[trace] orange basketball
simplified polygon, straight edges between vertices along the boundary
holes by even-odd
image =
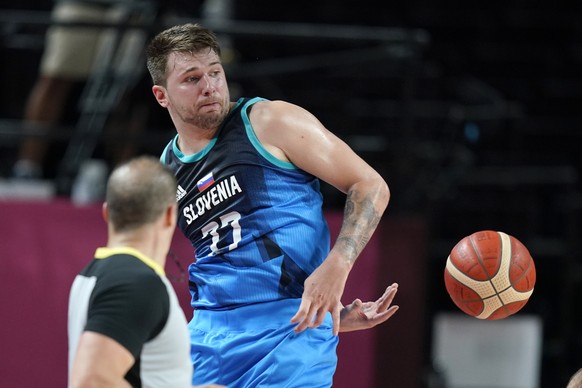
[[[534,262],[527,248],[518,240],[514,237],[501,232],[483,230],[472,234],[464,238],[455,245],[447,260],[444,274],[444,278],[447,291],[455,304],[465,313],[480,319],[495,320],[504,318],[516,313],[526,304],[532,294],[536,279],[536,274]]]

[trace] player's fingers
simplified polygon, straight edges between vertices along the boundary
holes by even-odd
[[[297,326],[293,329],[297,333],[304,331],[306,328],[310,327],[317,313],[317,307],[312,304],[310,304],[309,309],[305,314],[302,320],[301,321],[295,320],[297,321],[291,323],[294,323],[299,322]]]
[[[302,299],[301,303],[295,315],[292,317],[290,321],[292,324],[297,323],[302,321],[306,318],[311,302],[305,299]]]
[[[351,311],[355,309],[361,309],[364,304],[359,298],[358,298],[353,301],[353,302],[346,306],[344,307],[348,310]],[[369,303],[371,302],[366,302]]]
[[[385,314],[385,319],[383,320],[386,320],[393,316],[399,309],[399,306],[397,305],[393,306],[392,306],[382,314]]]
[[[385,290],[381,297],[377,299],[375,303],[380,306],[383,302],[384,303],[392,288],[392,286],[388,286]]]
[[[337,307],[331,311],[332,315],[333,331],[333,335],[336,336],[339,334],[340,324],[340,308]]]
[[[387,287],[386,288],[384,292],[381,296],[376,302],[378,304],[379,304],[385,300],[395,286],[395,282]]]
[[[395,296],[398,291],[398,286],[397,284],[393,284],[390,289],[386,295],[386,301],[391,304]]]
[[[392,284],[394,285],[389,286],[384,294],[379,301],[378,306],[378,311],[383,311],[387,309],[393,301],[396,294],[398,290],[397,284]]]
[[[328,311],[322,308],[321,309],[317,311],[315,317],[314,315],[314,319],[309,326],[311,328],[315,328],[320,326],[323,322]]]
[[[374,316],[375,317],[370,320],[371,327],[373,327],[388,320],[390,318],[398,311],[399,307],[400,306],[394,305],[396,306],[391,306],[390,308],[383,312]]]

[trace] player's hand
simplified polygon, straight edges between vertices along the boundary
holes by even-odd
[[[362,302],[359,298],[342,309],[340,315],[340,332],[346,332],[366,329],[371,328],[389,319],[399,308],[397,305],[391,306],[393,300],[398,290],[398,284],[394,283],[388,286],[382,296],[374,302]]]
[[[313,328],[318,327],[323,323],[326,313],[330,312],[332,316],[333,326],[333,335],[339,334],[340,318],[340,312],[342,308],[341,300],[348,274],[350,269],[348,265],[340,262],[341,258],[336,258],[329,256],[305,281],[304,286],[304,290],[299,308],[297,312],[291,319],[291,324],[298,324],[293,330],[297,333],[301,332],[307,328]]]

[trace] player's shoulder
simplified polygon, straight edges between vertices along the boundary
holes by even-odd
[[[272,100],[260,99],[253,104],[253,110],[257,110],[263,112],[276,112],[285,111],[290,109],[299,108],[299,106],[287,101],[281,100]]]
[[[289,102],[281,100],[259,100],[253,104],[249,117],[253,125],[271,125],[284,123],[286,120],[291,119],[305,110],[299,106]]]

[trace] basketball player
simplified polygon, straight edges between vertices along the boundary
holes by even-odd
[[[329,387],[338,361],[336,355],[342,308],[340,301],[349,272],[377,226],[389,200],[388,186],[381,176],[308,112],[300,107],[283,101],[269,101],[262,98],[243,98],[231,103],[226,77],[221,62],[221,49],[213,33],[198,25],[186,24],[170,28],[157,35],[146,48],[147,66],[154,83],[152,90],[157,102],[168,111],[178,134],[165,148],[160,159],[173,170],[178,180],[179,226],[195,247],[196,261],[188,267],[194,317],[189,324],[196,384],[213,381],[233,387]],[[329,231],[323,215],[319,178],[347,194],[343,223],[337,241],[331,250]],[[373,312],[387,319],[396,309],[383,304],[383,309]],[[391,300],[396,290],[395,284],[387,290]]]
[[[70,293],[68,323],[69,347],[69,385],[73,387],[90,386],[117,387],[125,386],[142,387],[191,387],[192,371],[189,354],[187,322],[171,285],[164,275],[164,264],[176,224],[175,176],[153,157],[140,157],[120,166],[110,176],[103,213],[108,225],[108,241],[106,247],[98,248],[93,259],[74,280]]]

